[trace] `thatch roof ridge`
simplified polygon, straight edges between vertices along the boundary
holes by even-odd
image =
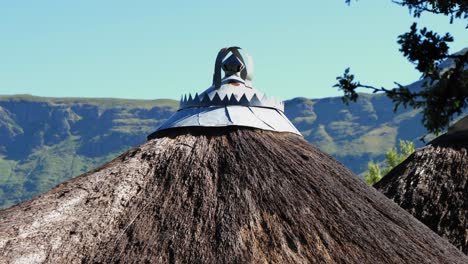
[[[448,148],[457,149],[468,148],[468,132],[456,132],[449,134],[447,133],[440,136],[434,139],[426,145],[444,147]]]
[[[380,181],[373,186],[375,187],[441,236],[447,239],[466,254],[468,254],[468,234],[467,230],[468,222],[468,156],[466,146],[467,142],[453,140],[467,136],[460,134],[454,135],[444,135],[432,141],[425,147],[418,150],[391,171]]]
[[[0,212],[0,262],[14,261],[55,263],[59,262],[152,263],[231,263],[235,262],[310,263],[466,263],[468,258],[384,196],[360,181],[340,163],[294,134],[242,129],[220,128],[206,133],[192,134],[181,131],[155,139],[130,150],[101,168],[73,179],[40,196]]]

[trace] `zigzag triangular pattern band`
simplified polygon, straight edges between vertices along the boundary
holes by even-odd
[[[234,94],[226,94],[223,99],[216,91],[212,98],[207,94],[200,95],[199,96],[197,92],[193,97],[191,94],[185,95],[181,98],[180,103],[180,109],[192,107],[203,107],[216,106],[235,105],[248,106],[263,107],[274,108],[280,110],[284,112],[284,103],[280,100],[273,98],[268,98],[264,94],[261,99],[255,93],[251,98],[247,98],[246,94],[244,94],[239,98]]]

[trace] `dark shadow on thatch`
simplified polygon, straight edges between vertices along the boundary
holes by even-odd
[[[468,254],[468,156],[467,152],[468,144],[468,133],[458,132],[457,133],[445,134],[433,140],[424,148],[418,150],[391,171],[380,181],[373,186],[383,193],[426,225],[441,236],[447,239],[466,254]]]
[[[238,126],[234,126],[220,127],[202,127],[198,126],[186,127],[178,127],[161,130],[154,132],[147,137],[147,141],[148,140],[167,137],[173,139],[179,136],[184,135],[200,136],[211,137],[216,137],[221,136],[240,130],[245,130],[256,131],[256,133],[271,133],[271,131],[268,131],[250,127]],[[292,136],[301,137],[293,133],[287,132],[274,132],[281,134],[288,134]]]
[[[365,185],[338,162],[296,135],[240,128],[174,130],[127,152],[101,168],[73,179],[40,196],[0,212],[0,262],[19,260],[26,262],[36,260],[51,263],[81,262],[86,263],[362,263],[467,263],[468,258],[454,247],[375,190]]]
[[[436,138],[428,144],[434,147],[444,147],[459,150],[463,148],[466,149],[468,148],[468,134],[465,130],[465,132],[459,132],[448,135],[449,134],[445,134]]]

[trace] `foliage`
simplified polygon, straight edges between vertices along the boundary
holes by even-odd
[[[380,166],[372,161],[368,163],[368,170],[365,174],[365,180],[367,184],[371,186],[377,182],[382,178],[382,174],[380,168]]]
[[[414,17],[419,17],[424,12],[428,12],[436,14],[441,14],[449,16],[452,22],[454,18],[461,18],[468,19],[468,2],[463,0],[446,0],[442,1],[438,0],[411,0],[397,1],[393,0],[393,2],[402,6],[408,6],[409,10],[413,12]],[[349,3],[349,0],[346,1]]]
[[[461,114],[464,109],[468,107],[468,71],[465,67],[468,63],[468,52],[450,55],[448,43],[455,40],[449,33],[441,35],[425,28],[418,29],[417,23],[413,23],[408,32],[398,36],[398,44],[400,44],[400,50],[407,59],[414,64],[424,80],[422,91],[413,91],[395,81],[396,88],[390,89],[363,84],[355,80],[355,76],[350,73],[350,68],[346,69],[343,75],[336,78],[338,83],[333,86],[337,87],[345,93],[342,99],[344,103],[355,102],[359,96],[356,89],[361,88],[369,89],[374,93],[383,92],[393,101],[395,112],[401,104],[405,107],[409,106],[416,109],[422,109],[423,118],[422,122],[429,132],[438,133],[448,127],[450,121],[457,115]],[[449,16],[451,22],[455,19],[468,19],[468,2],[464,0],[441,1],[431,0],[404,0],[393,2],[402,6],[406,6],[417,19],[423,12],[427,12]],[[440,67],[441,62],[448,59],[453,60],[454,66],[448,69]],[[346,0],[349,5],[352,0]]]
[[[385,155],[386,159],[384,162],[384,167],[381,169],[379,164],[372,161],[368,162],[368,169],[365,173],[365,180],[368,184],[372,186],[395,167],[401,163],[413,153],[415,149],[415,146],[413,142],[409,141],[400,140],[399,145],[399,151],[394,147],[388,150]]]

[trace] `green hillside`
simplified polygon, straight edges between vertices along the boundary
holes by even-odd
[[[401,139],[414,141],[417,145],[423,143],[418,139],[427,132],[421,125],[419,112],[415,110],[402,110],[393,114],[393,105],[384,95],[372,95],[362,94],[357,103],[345,106],[339,97],[312,100],[303,98],[296,98],[286,102],[286,114],[301,132],[309,142],[316,145],[342,162],[357,174],[362,173],[367,167],[367,162],[371,160],[382,161],[385,151],[394,146]]]
[[[171,100],[136,100],[105,98],[48,98],[25,95],[0,96],[0,207],[6,207],[50,189],[57,184],[94,168],[110,160],[129,148],[145,141],[148,135],[177,109],[178,102]],[[356,173],[364,171],[369,160],[382,160],[384,152],[395,145],[399,139],[417,141],[425,132],[420,123],[420,118],[417,111],[409,110],[393,114],[393,105],[386,97],[379,95],[362,95],[358,102],[349,106],[344,105],[340,98],[309,99],[297,98],[287,101],[285,105],[286,114],[303,134],[308,141],[334,156]]]

